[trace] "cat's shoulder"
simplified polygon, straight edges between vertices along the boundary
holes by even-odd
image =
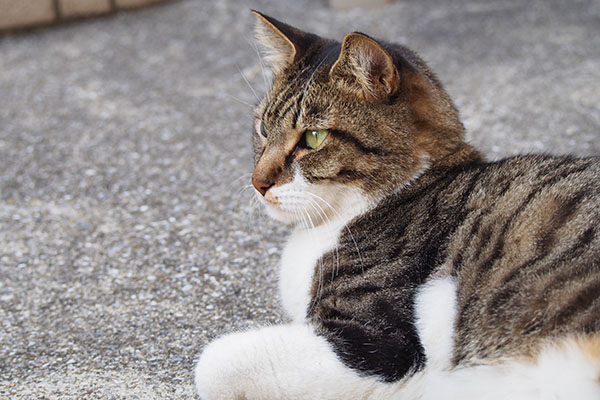
[[[589,179],[590,183],[600,181],[600,156],[579,157],[571,155],[529,154],[508,157],[493,161],[483,161],[462,165],[453,166],[437,172],[439,177],[435,183],[444,185],[448,185],[448,181],[465,182],[471,178],[481,185],[492,185],[505,181],[509,182],[514,186],[521,184],[532,186],[558,182],[563,180],[576,181],[583,179]]]
[[[578,157],[570,155],[557,156],[557,155],[535,154],[531,155],[520,155],[482,164],[471,173],[479,175],[481,185],[491,187],[500,185],[514,190],[519,188],[530,189],[537,187],[570,184],[587,184],[590,190],[599,188],[600,182],[600,157],[593,156],[589,157]],[[568,189],[568,185],[564,189]]]
[[[506,202],[517,201],[521,198],[534,198],[552,192],[552,197],[559,195],[565,198],[584,192],[591,194],[600,193],[600,157],[577,157],[568,155],[562,156],[539,154],[513,156],[493,161],[478,160],[464,164],[432,168],[409,187],[400,190],[386,197],[364,217],[377,221],[391,215],[396,219],[402,220],[414,215],[430,214],[436,211],[470,210],[471,209],[492,206],[501,198]]]

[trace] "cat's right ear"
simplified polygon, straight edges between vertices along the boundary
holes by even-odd
[[[252,9],[253,14],[257,17],[255,28],[255,37],[258,42],[264,46],[267,51],[265,59],[271,66],[275,74],[279,73],[287,66],[293,63],[306,49],[314,39],[314,35],[309,34],[279,21],[274,18],[265,15]]]

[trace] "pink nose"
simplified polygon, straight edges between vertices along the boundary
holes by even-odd
[[[262,196],[264,196],[267,190],[274,185],[274,183],[268,180],[256,179],[253,176],[252,183],[254,187],[255,187],[257,191],[261,193]]]

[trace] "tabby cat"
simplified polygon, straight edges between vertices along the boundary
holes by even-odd
[[[600,399],[600,159],[525,155],[488,163],[464,138],[464,129],[453,103],[434,74],[418,56],[406,47],[375,40],[361,33],[349,33],[341,44],[297,29],[257,12],[256,38],[270,51],[268,59],[275,73],[272,88],[256,109],[254,134],[255,168],[251,181],[268,214],[279,221],[296,225],[282,255],[280,286],[282,305],[292,323],[224,335],[203,350],[196,368],[196,386],[201,399],[566,399]]]

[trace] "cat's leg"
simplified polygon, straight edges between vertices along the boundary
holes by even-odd
[[[336,356],[328,342],[316,334],[309,325],[297,324],[290,324],[264,328],[226,335],[209,344],[202,353],[195,370],[196,388],[202,400],[233,399],[255,400],[262,399],[292,399],[296,400],[309,399],[357,399],[380,398],[387,390],[386,385],[371,377],[363,377],[343,364]]]

